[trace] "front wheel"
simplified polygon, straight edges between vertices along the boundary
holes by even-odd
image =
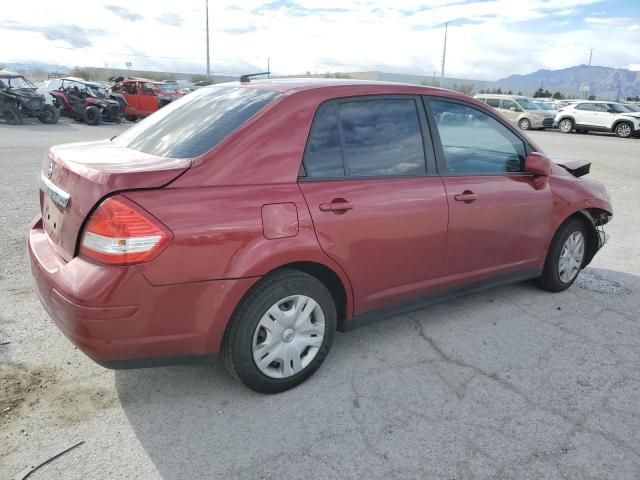
[[[59,118],[59,110],[52,105],[48,104],[44,105],[40,114],[38,118],[41,123],[46,124],[54,124],[58,122]]]
[[[553,292],[559,292],[567,289],[573,284],[584,264],[587,250],[587,231],[583,221],[573,218],[562,225],[556,233],[548,251],[542,276],[538,279],[540,286],[544,289]]]
[[[567,134],[572,132],[571,131],[573,130],[574,126],[573,121],[570,119],[565,119],[561,120],[558,126],[560,131]]]
[[[99,108],[92,105],[87,107],[84,111],[83,116],[84,121],[89,125],[93,125],[94,126],[99,124],[101,120],[101,113]]]
[[[623,138],[627,138],[630,137],[633,132],[632,126],[629,123],[625,122],[620,122],[615,128],[615,134],[619,137]]]
[[[522,130],[528,130],[531,128],[531,124],[529,120],[526,118],[522,118],[518,123],[518,127]]]
[[[278,393],[297,386],[308,378],[320,367],[330,350],[336,326],[336,308],[332,296],[322,283],[310,275],[294,270],[283,270],[264,279],[251,290],[240,304],[229,323],[222,345],[222,355],[230,373],[254,391],[265,393]]]

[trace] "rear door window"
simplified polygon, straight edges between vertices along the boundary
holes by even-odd
[[[278,96],[277,92],[259,90],[250,88],[230,87],[203,87],[164,107],[132,127],[114,139],[117,144],[153,155],[174,158],[192,158],[203,154],[215,146]]]
[[[500,100],[498,99],[490,98],[486,100],[486,102],[487,104],[495,108],[498,108],[500,105]]]
[[[323,105],[317,113],[311,130],[304,161],[307,177],[334,177],[338,176],[365,177],[406,176],[426,173],[426,162],[418,106],[414,98],[382,98],[351,101],[338,101]]]

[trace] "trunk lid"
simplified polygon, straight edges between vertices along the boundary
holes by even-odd
[[[151,155],[118,145],[108,140],[67,144],[52,147],[45,158],[40,178],[40,203],[44,228],[51,244],[58,254],[67,261],[71,260],[75,254],[80,231],[87,216],[101,199],[110,194],[123,190],[157,188],[164,186],[179,176],[190,167],[191,161],[187,159],[175,159]]]

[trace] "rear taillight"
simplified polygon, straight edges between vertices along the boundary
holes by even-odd
[[[108,199],[101,203],[91,216],[84,230],[79,253],[84,256],[102,263],[114,265],[124,265],[149,261],[157,257],[172,239],[172,234],[164,225],[136,204],[121,196],[116,196]]]

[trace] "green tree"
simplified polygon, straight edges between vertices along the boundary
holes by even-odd
[[[208,75],[200,74],[195,74],[191,76],[191,82],[194,83],[202,81],[206,81],[210,79],[206,76]]]
[[[561,100],[567,98],[561,92],[557,91],[553,94],[552,98],[554,99]]]
[[[452,90],[465,94],[470,95],[472,94],[474,89],[474,85],[472,84],[458,84],[454,83],[452,87]]]
[[[588,100],[596,100],[596,96],[594,95],[589,95],[588,98]]]
[[[81,78],[87,80],[91,80],[92,78],[91,73],[86,69],[78,67],[80,66],[76,66],[70,71],[69,76],[71,76]]]

